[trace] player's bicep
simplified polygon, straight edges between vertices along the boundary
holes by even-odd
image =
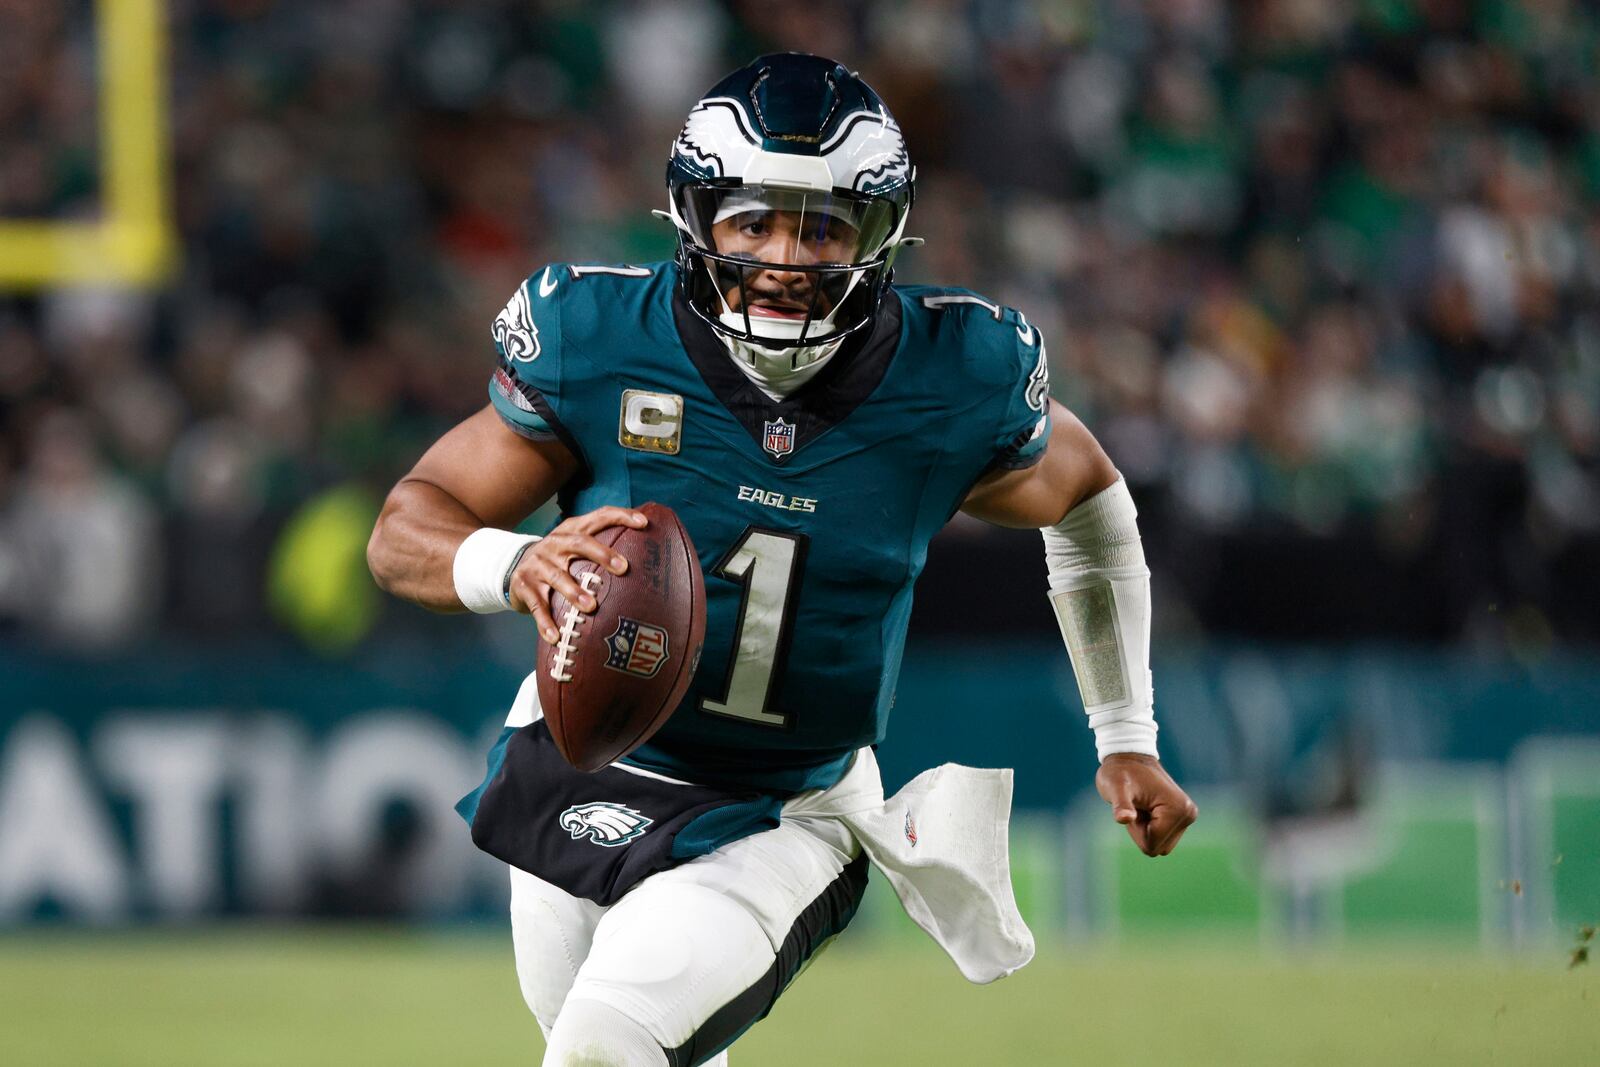
[[[512,429],[492,405],[480,410],[440,438],[422,457],[402,482],[419,481],[431,484],[453,497],[487,527],[512,528],[553,496],[580,468],[571,451],[556,437],[534,439]]]
[[[1114,465],[1088,429],[1074,415],[1056,401],[1049,400],[1050,430],[1043,456],[1031,466],[1021,469],[996,469],[978,482],[965,498],[961,510],[976,517],[1005,527],[1037,528],[1056,524],[1075,504],[1112,484],[1118,476]]]

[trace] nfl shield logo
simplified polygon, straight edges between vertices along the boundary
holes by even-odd
[[[657,626],[622,616],[615,632],[606,639],[609,651],[605,666],[611,669],[645,678],[653,677],[668,657],[668,637],[666,631]]]
[[[780,459],[793,451],[795,426],[780,417],[774,421],[766,421],[764,425],[764,449],[776,459]]]

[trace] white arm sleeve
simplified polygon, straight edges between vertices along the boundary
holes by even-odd
[[[1138,753],[1157,757],[1152,678],[1149,666],[1151,604],[1149,576],[1137,527],[1137,511],[1125,483],[1120,477],[1114,484],[1080,503],[1057,525],[1042,530],[1050,583],[1050,598],[1073,666],[1100,760],[1113,753]]]

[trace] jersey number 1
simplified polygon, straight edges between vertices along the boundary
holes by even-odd
[[[779,728],[788,728],[792,716],[772,706],[771,699],[785,659],[794,611],[794,594],[798,586],[808,539],[803,535],[750,526],[712,571],[712,575],[741,584],[744,590],[735,629],[735,646],[728,669],[726,689],[720,699],[703,698],[698,705],[703,712]]]

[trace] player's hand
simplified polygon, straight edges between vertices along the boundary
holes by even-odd
[[[552,590],[585,613],[595,611],[598,602],[573,577],[569,568],[575,560],[589,560],[617,575],[625,574],[629,561],[593,536],[601,530],[618,525],[642,528],[647,525],[647,518],[637,510],[608,506],[564,520],[545,537],[528,548],[513,571],[509,587],[511,606],[516,611],[533,616],[543,640],[554,643],[560,633],[548,607]]]
[[[1154,757],[1130,753],[1108,755],[1096,774],[1096,787],[1101,797],[1112,807],[1114,820],[1125,825],[1134,843],[1148,856],[1163,856],[1172,852],[1184,832],[1198,817],[1198,808]]]

